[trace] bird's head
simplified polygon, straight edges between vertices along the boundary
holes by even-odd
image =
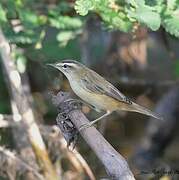
[[[53,64],[46,64],[53,67],[59,70],[68,78],[73,78],[75,76],[81,75],[81,72],[82,74],[84,67],[85,69],[85,66],[78,62],[73,60],[62,60],[64,61],[57,62]]]

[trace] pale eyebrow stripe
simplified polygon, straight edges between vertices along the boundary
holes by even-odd
[[[62,63],[66,63],[78,65],[81,64],[80,62],[71,60],[66,60],[62,61]]]
[[[72,63],[68,63],[64,62],[63,65],[65,64],[70,67],[76,67],[76,64]]]

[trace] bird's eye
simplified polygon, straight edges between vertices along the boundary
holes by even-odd
[[[63,66],[64,70],[65,69],[68,67],[65,63]]]

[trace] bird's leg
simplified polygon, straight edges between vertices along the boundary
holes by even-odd
[[[80,131],[83,129],[91,127],[91,126],[100,120],[104,118],[113,112],[107,111],[105,114],[98,118],[90,122],[83,125],[79,128],[79,132]]]

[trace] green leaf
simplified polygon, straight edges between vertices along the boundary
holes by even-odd
[[[160,26],[161,22],[160,15],[156,12],[151,11],[146,9],[138,9],[136,13],[136,18],[139,22],[143,23],[148,26],[148,27],[154,31],[158,30]]]
[[[7,22],[6,13],[1,4],[0,5],[0,22]]]
[[[75,38],[75,33],[72,31],[61,31],[59,34],[58,32],[57,39],[60,43],[60,46],[66,46],[69,40],[71,40]]]
[[[105,22],[108,27],[108,28],[112,29],[116,29],[120,30],[124,32],[129,32],[132,28],[132,23],[126,18],[122,18],[118,15],[113,16],[106,14],[102,14],[102,16],[101,14],[102,18]]]
[[[161,20],[160,13],[162,8],[163,10],[163,6],[159,5],[163,0],[156,1],[156,0],[151,1],[141,0],[128,0],[128,4],[129,2],[132,6],[133,7],[129,6],[126,8],[126,12],[128,13],[129,20],[130,19],[132,22],[133,18],[135,19],[142,24],[144,24],[148,27],[154,31],[158,30],[161,24]]]
[[[76,12],[82,16],[83,16],[87,15],[89,11],[94,9],[94,4],[92,0],[77,0],[75,3],[75,8]]]
[[[57,4],[51,9],[50,10],[51,13],[60,14],[66,14],[72,10],[73,10],[73,6],[71,5],[72,4],[67,1],[61,1],[63,0],[59,1],[59,3]]]
[[[21,73],[24,73],[26,69],[26,64],[27,60],[26,60],[25,56],[21,55],[23,56],[19,56],[16,61],[18,71]]]
[[[18,70],[20,73],[24,73],[26,69],[26,66],[27,60],[23,53],[19,50],[17,49],[15,49],[12,53],[12,55],[15,60],[16,65]]]
[[[171,10],[175,9],[175,8],[177,4],[177,0],[167,0],[167,8]]]
[[[57,18],[51,18],[49,19],[51,26],[55,27],[59,29],[76,29],[81,28],[83,24],[80,18],[74,17],[64,16],[60,16]]]
[[[42,23],[42,16],[39,16],[37,15],[33,12],[29,10],[25,9],[21,9],[23,8],[19,9],[18,10],[20,18],[21,21],[26,28],[30,28],[31,29],[39,26],[40,24],[41,21]]]
[[[177,37],[179,37],[179,16],[169,16],[165,17],[165,18],[162,23],[166,31],[173,35]]]
[[[39,38],[35,45],[35,49],[41,49],[42,47],[42,41],[43,41],[46,34],[45,30],[42,30],[39,36]]]
[[[7,12],[7,17],[9,18],[13,18],[11,19],[17,18],[16,9],[15,1],[13,0],[6,0],[7,2],[6,6]]]
[[[39,38],[39,34],[37,33],[21,32],[16,33],[12,32],[7,32],[5,33],[8,39],[11,43],[22,44],[32,44],[37,42]]]

